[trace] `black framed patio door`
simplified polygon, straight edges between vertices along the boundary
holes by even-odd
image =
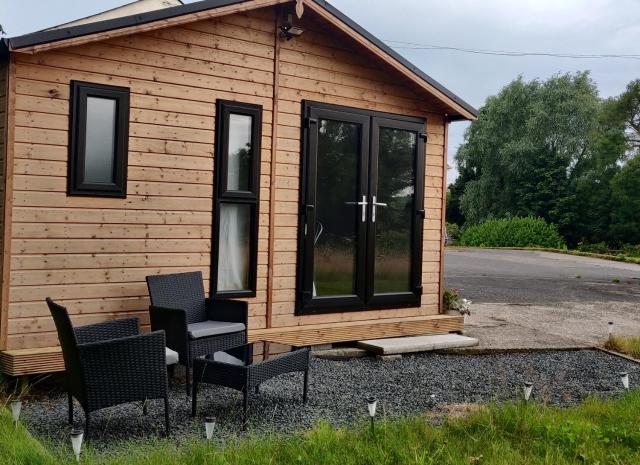
[[[420,304],[424,183],[424,120],[370,112],[330,105],[305,102],[304,115],[301,205],[299,243],[297,312],[302,314],[341,311],[413,306]]]

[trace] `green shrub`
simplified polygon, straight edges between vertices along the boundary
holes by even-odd
[[[626,244],[622,246],[621,251],[622,255],[630,257],[640,257],[640,244],[633,245],[631,244]]]
[[[534,247],[557,248],[565,248],[566,246],[555,225],[546,223],[542,218],[526,217],[515,217],[507,219],[488,220],[481,224],[468,227],[464,230],[460,239],[460,244],[465,246],[484,247]]]
[[[591,244],[578,244],[578,250],[584,252],[602,254],[606,254],[611,252],[609,247],[603,241],[599,243]]]
[[[460,238],[460,228],[457,224],[453,223],[448,223],[447,221],[446,226],[446,230],[448,234],[449,240],[450,238],[450,243],[454,243],[454,244],[458,242]]]

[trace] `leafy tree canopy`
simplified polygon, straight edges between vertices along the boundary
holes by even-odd
[[[499,94],[488,99],[477,120],[472,123],[465,135],[465,141],[455,156],[461,175],[450,188],[448,220],[467,225],[480,223],[488,219],[533,216],[555,224],[571,246],[581,242],[639,243],[638,231],[640,215],[634,224],[628,215],[632,192],[628,191],[628,185],[640,186],[640,178],[631,161],[640,154],[640,80],[632,81],[620,97],[600,100],[596,88],[587,71],[582,73],[557,75],[545,81],[535,80],[527,82],[520,77],[502,89]]]

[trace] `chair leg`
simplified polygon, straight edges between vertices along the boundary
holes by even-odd
[[[84,437],[87,441],[90,437],[91,430],[90,427],[90,415],[91,415],[89,411],[85,411],[85,420]]]
[[[167,437],[169,436],[170,432],[170,428],[169,401],[168,397],[165,397],[164,401],[165,405],[165,432]]]
[[[175,373],[175,365],[170,365],[167,369],[168,375],[168,379],[169,385],[172,385],[173,380]]]
[[[73,398],[72,394],[68,391],[68,420],[70,425],[73,425],[74,415],[74,411]]]
[[[248,422],[248,418],[249,396],[249,388],[247,384],[243,390],[244,397],[243,400],[243,431],[247,431]]]
[[[189,366],[186,366],[186,391],[187,397],[188,399],[191,395],[191,371]]]
[[[303,396],[303,400],[304,404],[307,404],[308,400],[308,394],[309,374],[309,369],[306,369],[304,373],[304,381]]]
[[[196,417],[197,413],[197,394],[198,384],[197,380],[193,382],[192,397],[192,417]]]

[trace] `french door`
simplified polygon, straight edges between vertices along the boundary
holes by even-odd
[[[297,312],[303,314],[325,312],[413,306],[420,304],[424,184],[424,142],[425,122],[419,119],[309,102],[305,102],[303,111],[304,117],[301,204],[299,244]]]

